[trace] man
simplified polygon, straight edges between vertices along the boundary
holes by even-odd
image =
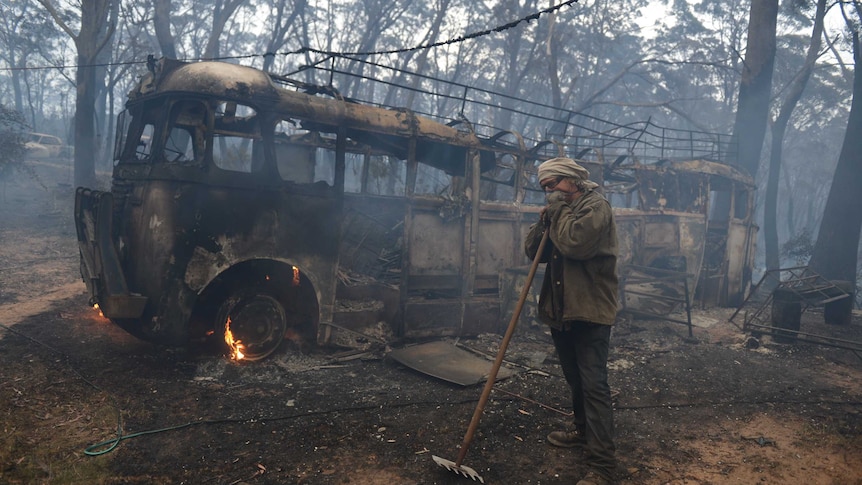
[[[564,375],[571,389],[574,415],[574,430],[551,432],[547,438],[550,444],[562,447],[585,447],[590,471],[576,485],[607,485],[613,482],[616,465],[612,407],[607,375],[607,364],[611,327],[615,320],[618,307],[618,285],[616,262],[618,253],[615,221],[609,202],[595,190],[599,185],[589,180],[589,172],[570,158],[553,158],[538,166],[538,179],[546,194],[547,206],[541,210],[541,222],[532,226],[525,242],[527,257],[534,258],[544,230],[549,230],[549,242],[540,261],[547,263],[538,306],[538,317],[549,326]]]

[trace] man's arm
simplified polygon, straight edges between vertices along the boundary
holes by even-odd
[[[547,212],[551,222],[550,229],[551,229],[550,238],[554,245],[564,256],[571,259],[582,260],[590,259],[600,254],[603,239],[608,230],[612,215],[610,207],[604,199],[599,199],[577,207],[576,209],[565,203],[554,203],[548,207]]]
[[[532,225],[525,239],[525,254],[530,260],[534,259],[543,235],[545,228],[544,224],[540,222]],[[542,257],[540,258],[540,262],[546,262],[550,259],[551,249],[551,244],[546,244]]]

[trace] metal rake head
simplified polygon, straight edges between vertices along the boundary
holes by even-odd
[[[453,472],[484,484],[483,478],[472,468],[464,465],[456,465],[456,463],[446,459],[433,455],[432,454],[432,459],[439,465]]]

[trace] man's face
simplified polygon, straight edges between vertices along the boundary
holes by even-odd
[[[540,180],[540,185],[547,194],[554,192],[561,192],[565,194],[565,200],[570,203],[578,194],[578,189],[570,179],[557,176],[559,177],[551,177]]]
[[[549,192],[557,190],[560,183],[564,181],[563,177],[550,177],[540,181],[540,185],[545,192]]]

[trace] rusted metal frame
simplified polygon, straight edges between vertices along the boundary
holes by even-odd
[[[761,288],[768,278],[778,273],[776,289],[783,288],[792,291],[800,300],[802,314],[812,305],[812,300],[799,291],[801,287],[792,285],[801,283],[805,284],[824,278],[810,270],[807,266],[797,266],[797,267],[773,269],[766,272],[764,274],[743,302],[729,318],[731,322]],[[766,320],[762,317],[766,310],[771,307],[773,299],[771,290],[760,306],[751,314],[746,314],[742,329],[744,331],[748,331],[754,328],[761,328],[770,329],[770,336],[778,333],[799,335],[830,341],[842,342],[841,340],[828,337],[791,330],[781,329],[776,329],[771,325],[766,325]],[[844,294],[818,301],[817,305],[822,305],[848,297],[850,296],[831,283],[822,288],[836,288]],[[782,282],[780,273],[790,273],[790,277]],[[862,348],[862,342],[844,341],[854,343]],[[808,340],[812,343],[818,344],[823,342]],[[824,296],[829,296],[818,290],[817,292]],[[831,345],[829,342],[824,345]]]
[[[525,194],[526,177],[524,171],[526,147],[522,135],[516,131],[508,130],[502,130],[490,137],[488,141],[495,149],[495,158],[499,161],[497,154],[501,152],[512,156],[514,160],[514,170],[512,182],[515,193],[514,201],[518,203],[523,202]],[[506,135],[512,135],[515,139],[517,143],[517,150],[507,149],[497,141]],[[504,148],[501,150],[496,150],[496,148]]]
[[[360,193],[367,194],[368,190],[369,174],[370,170],[371,158],[372,156],[369,149],[363,152],[363,166],[361,172]]]
[[[336,218],[340,221],[343,216],[344,192],[346,160],[347,137],[345,128],[339,127],[336,132],[335,149],[335,162],[334,185],[335,193],[338,194],[337,214]],[[325,327],[323,331],[323,341],[327,342],[331,341],[334,326],[332,321],[327,322],[321,321],[319,325]],[[339,230],[338,239],[342,239],[343,224],[338,223]],[[333,287],[331,291],[333,298],[337,290]],[[333,278],[333,286],[337,286],[337,278]],[[334,266],[338,267],[338,261],[336,261]]]
[[[687,322],[689,334],[689,337],[693,337],[693,331],[691,317],[691,305],[690,292],[688,284],[688,277],[684,278],[685,300],[685,305],[687,318]]]
[[[672,281],[681,278],[677,276],[643,277],[633,276],[629,276],[628,281],[635,283],[640,283],[659,282]],[[688,277],[692,277],[694,275],[684,274]]]
[[[346,156],[347,139],[346,129],[340,126],[337,131],[336,138],[335,165],[334,181],[335,191],[343,201],[344,186],[345,182]]]
[[[516,131],[508,130],[498,132],[488,140],[494,145],[496,157],[500,153],[508,154],[513,157],[514,161],[513,187],[515,191],[514,200],[514,204],[522,204],[526,196],[528,179],[529,180],[526,169],[526,163],[528,151],[522,135]],[[517,211],[516,217],[512,220],[513,228],[513,234],[519,234],[518,244],[513,245],[512,261],[518,261],[522,256],[522,249],[523,241],[520,229],[522,225],[524,215],[523,211]],[[497,141],[507,134],[512,135],[515,139],[517,143],[517,151],[507,147],[499,147]]]
[[[771,270],[767,270],[760,279],[751,290],[748,295],[739,306],[727,320],[732,322],[739,313],[747,304],[752,298],[759,291],[761,286],[766,282],[768,277],[772,274],[777,272],[784,271],[781,269],[775,269]],[[797,267],[793,268],[789,268],[784,270],[791,270],[796,269],[802,267]],[[779,277],[779,283],[780,281],[780,275]]]
[[[416,157],[416,147],[417,143],[415,137],[411,137],[408,142],[408,156],[406,162],[406,170],[405,193],[407,201],[405,208],[404,221],[403,225],[401,267],[399,289],[399,295],[400,311],[403,316],[405,314],[407,301],[409,293],[410,275],[410,256],[411,252],[410,235],[413,229],[413,198],[418,168],[418,163]],[[406,330],[406,323],[402,320],[396,330],[396,334],[403,335]]]
[[[691,311],[690,294],[688,286],[688,278],[693,276],[687,273],[674,272],[670,270],[648,267],[637,265],[626,265],[622,273],[620,285],[621,300],[624,306],[622,311],[631,315],[649,317],[687,325],[689,336],[693,336],[693,328],[691,320]],[[636,310],[625,307],[626,294],[631,294],[653,298],[657,300],[681,303],[685,305],[687,320],[685,321],[668,317],[668,316],[640,310]],[[682,280],[685,295],[684,299],[657,294],[643,292],[635,290],[626,289],[627,284],[631,282],[639,283],[660,282],[671,281],[677,279]],[[653,279],[636,277],[632,280],[627,269],[635,269],[645,272],[655,272],[663,275]]]
[[[630,289],[625,291],[627,292],[625,293],[659,299],[666,301],[680,303],[684,303],[687,301],[683,298],[679,298],[661,295],[633,290]],[[650,280],[639,280],[638,283],[645,282],[650,282]]]
[[[745,252],[743,262],[743,267],[751,268],[753,264],[754,255],[752,250],[754,245],[751,241],[752,237],[756,237],[756,234],[752,234],[752,215],[754,199],[754,190],[747,190],[748,198],[746,205],[747,209],[744,220],[748,221],[745,226]],[[750,272],[742,271],[742,280],[740,284],[741,291],[744,292],[745,285],[749,282],[750,276]],[[735,190],[736,183],[733,184]]]
[[[845,292],[820,275],[812,272],[806,266],[801,275],[794,279],[782,280],[777,287],[787,289],[791,291],[804,302],[810,304],[812,299],[811,296],[819,295],[826,299],[815,302],[819,305],[822,305],[848,297],[850,296]],[[826,290],[831,290],[836,289],[843,294],[832,297]],[[790,273],[794,275],[797,273]]]
[[[526,151],[514,156],[515,166],[515,198],[514,203],[518,206],[524,203],[527,191],[526,188],[528,180],[526,170],[527,160]],[[524,210],[518,210],[512,221],[513,227],[513,233],[517,238],[517,242],[513,245],[512,258],[513,266],[518,261],[524,257],[523,249],[524,235],[521,229],[523,225],[524,215]]]
[[[803,269],[806,267],[801,266],[792,268],[767,270],[755,286],[751,290],[748,295],[729,318],[728,321],[735,323],[734,319],[739,313],[760,290],[761,288],[773,274],[789,270],[792,274],[794,270]],[[765,321],[761,316],[765,310],[772,304],[772,291],[767,296],[762,304],[751,314],[746,313],[742,328],[743,331],[747,331],[752,325],[752,321],[764,322]],[[776,280],[777,285],[781,283],[779,274]]]
[[[686,321],[667,317],[667,316],[639,310],[625,309],[623,311],[632,315],[636,316],[640,316],[658,319],[681,324],[689,326],[689,335],[692,336],[692,330],[690,321]]]
[[[466,154],[469,170],[470,183],[472,195],[470,200],[471,206],[469,225],[464,219],[464,245],[462,255],[462,278],[463,284],[461,294],[462,300],[461,304],[462,308],[461,313],[463,319],[465,303],[473,293],[478,268],[478,238],[480,222],[480,206],[481,170],[479,153],[473,150],[468,150]]]
[[[800,331],[774,327],[770,325],[756,324],[749,324],[749,327],[767,330],[765,333],[772,335],[794,335],[800,341],[817,344],[821,344],[837,348],[855,351],[862,351],[862,342],[831,337]]]

